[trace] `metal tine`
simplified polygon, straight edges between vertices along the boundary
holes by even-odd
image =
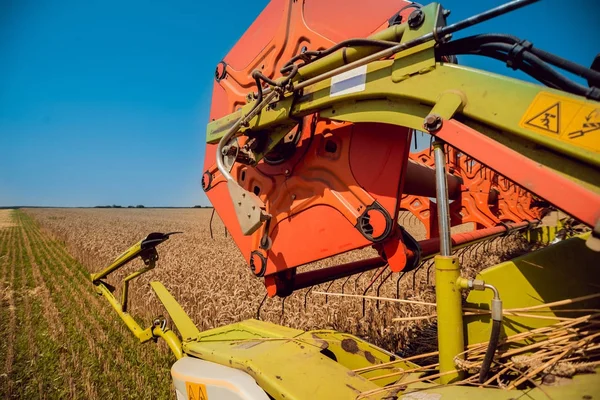
[[[306,292],[304,296],[304,310],[306,313],[307,305],[307,297],[310,292],[314,287],[315,286],[311,286]]]
[[[344,289],[346,284],[349,280],[352,277],[350,276],[349,275],[343,283],[341,287],[341,291],[342,295],[344,293]]]
[[[430,284],[430,273],[431,269],[434,264],[434,260],[430,260],[430,263],[428,267],[427,268],[427,278],[426,283],[428,287]]]
[[[417,273],[423,266],[426,261],[424,259],[414,271],[413,274],[413,282],[412,289],[414,293],[416,290],[416,279]]]
[[[364,271],[360,273],[355,280],[354,285],[355,289],[354,289],[356,293],[358,289],[357,287],[357,283],[360,278],[366,271]]]
[[[400,282],[401,280],[407,272],[405,271],[399,275],[399,276],[396,282],[396,298],[399,299],[400,287]]]
[[[460,265],[463,265],[464,263],[464,255],[466,251],[466,248],[462,248],[458,250],[456,254],[460,259]]]
[[[260,311],[264,303],[268,296],[266,293],[259,305],[258,310],[257,308],[256,319],[259,320],[260,320]]]
[[[329,290],[335,281],[336,280],[332,280],[325,291],[327,294],[329,291]],[[329,303],[328,302],[328,295],[325,295],[325,304]]]
[[[389,278],[392,274],[394,272],[390,270],[388,274],[382,279],[380,284],[378,285],[376,290],[377,296],[378,297],[380,297],[380,290],[382,286]],[[379,311],[379,300],[376,301],[376,306]]]
[[[212,226],[213,220],[215,213],[215,209],[213,206],[213,208],[210,219],[209,224],[210,238],[213,239],[214,239],[213,235],[213,231]]]
[[[377,269],[372,276],[371,282],[369,284],[365,289],[363,292],[363,296],[367,295],[366,294],[373,285],[377,280],[385,271],[387,265],[384,265],[384,266]],[[363,297],[362,302],[362,314],[364,318],[365,316],[366,298]]]

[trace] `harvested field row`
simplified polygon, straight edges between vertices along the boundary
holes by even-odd
[[[68,254],[65,247],[41,231],[31,217],[17,210],[11,217],[13,226],[0,229],[0,289],[1,297],[0,316],[4,322],[0,327],[0,334],[5,339],[0,344],[0,362],[3,367],[0,376],[0,398],[90,398],[95,399],[116,398],[169,398],[171,389],[169,367],[173,358],[167,351],[158,351],[154,346],[141,346],[95,292],[89,281],[87,269]]]

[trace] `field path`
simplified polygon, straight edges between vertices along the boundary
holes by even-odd
[[[124,326],[106,302],[95,293],[85,268],[71,257],[63,246],[41,231],[38,226],[27,214],[16,209],[0,229],[0,316],[3,322],[0,326],[0,334],[3,339],[0,343],[0,399],[84,398],[89,399],[172,398],[169,368],[174,359],[165,349],[152,345],[141,345]]]

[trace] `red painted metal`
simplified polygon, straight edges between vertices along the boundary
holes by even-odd
[[[442,128],[436,132],[436,136],[476,159],[485,161],[486,166],[514,182],[518,182],[527,190],[546,200],[565,212],[590,226],[594,226],[600,218],[600,195],[580,186],[548,168],[503,145],[465,125],[455,120],[448,120],[443,122]]]
[[[369,211],[368,227],[376,237],[390,227],[393,233],[408,155],[410,137],[408,128],[374,123],[354,124],[334,122],[311,115],[303,119],[296,148],[290,157],[277,164],[261,161],[255,168],[236,163],[230,173],[243,188],[258,195],[272,218],[251,236],[243,236],[225,182],[215,166],[216,144],[207,144],[204,170],[212,179],[207,195],[248,263],[252,252],[260,252],[267,260],[264,276],[268,292],[272,296],[278,291],[285,290],[286,272],[300,265],[374,244],[356,228],[369,206],[380,206],[385,212]],[[292,0],[273,0],[265,9],[224,59],[217,69],[219,79],[215,81],[210,115],[211,121],[229,114],[247,103],[246,95],[256,89],[251,74],[256,68],[269,78],[279,78],[281,66],[305,47],[309,50],[325,49],[342,40],[368,36],[388,27],[388,20],[408,3],[396,0],[380,0],[376,6],[360,0],[338,0],[303,2]],[[267,251],[260,246],[261,239],[268,236],[273,245]],[[405,21],[414,9],[408,8],[401,13]],[[262,269],[257,266],[253,272],[258,273]],[[337,13],[340,8],[349,12]],[[391,217],[387,222],[384,213]]]

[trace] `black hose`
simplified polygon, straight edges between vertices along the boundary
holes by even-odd
[[[589,88],[574,81],[566,77],[548,65],[534,54],[526,50],[521,53],[520,57],[515,57],[514,59],[509,55],[512,49],[511,45],[503,43],[492,43],[481,45],[481,49],[496,49],[507,53],[507,61],[512,61],[511,67],[514,69],[519,69],[519,63],[523,60],[529,64],[537,70],[541,71],[548,76],[552,78],[552,82],[556,83],[560,88],[566,91],[593,99],[598,100],[598,93],[594,93],[593,88]]]
[[[559,68],[586,79],[591,82],[591,86],[600,86],[600,72],[565,59],[541,49],[533,47],[532,43],[527,43],[515,36],[504,34],[495,34],[480,34],[467,37],[443,44],[445,54],[459,54],[454,51],[462,52],[474,49],[484,44],[501,43],[507,44],[513,46],[526,45],[525,51],[532,53],[540,59]]]
[[[541,82],[550,87],[557,88],[575,94],[596,100],[600,100],[600,92],[596,87],[589,88],[583,85],[579,84],[559,73],[530,51],[530,48],[525,48],[519,53],[513,56],[512,51],[514,46],[509,43],[513,38],[507,35],[478,35],[474,37],[462,39],[440,46],[438,50],[438,56],[454,54],[463,54],[482,55],[497,59],[506,62],[512,69],[519,69]],[[488,42],[489,39],[499,39],[503,42]]]
[[[498,320],[493,320],[491,334],[490,339],[481,368],[479,376],[479,383],[484,383],[487,378],[490,368],[492,362],[497,349],[499,340],[502,323],[502,321]]]

